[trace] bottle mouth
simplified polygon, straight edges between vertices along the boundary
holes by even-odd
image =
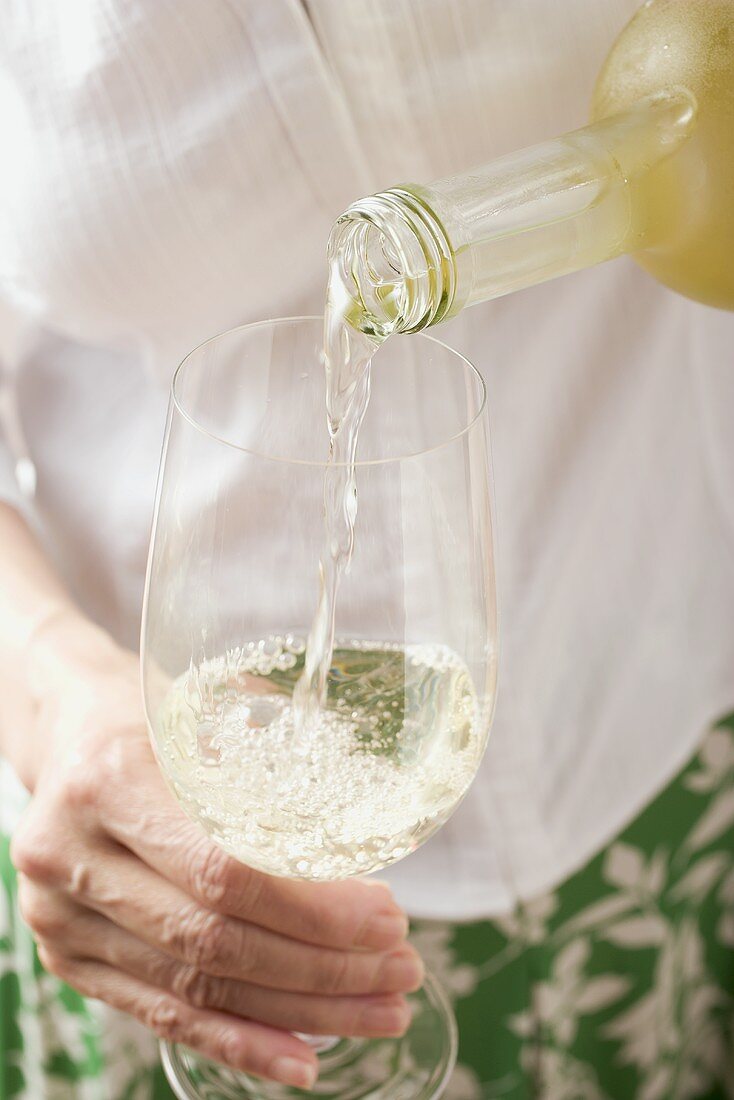
[[[335,223],[329,239],[328,254],[331,270],[347,298],[346,315],[353,327],[381,339],[396,332],[414,332],[433,324],[446,315],[453,301],[456,285],[456,272],[450,243],[440,221],[418,196],[403,188],[395,188],[359,200],[351,205]]]

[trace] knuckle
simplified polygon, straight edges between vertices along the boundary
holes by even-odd
[[[24,921],[38,937],[52,941],[60,937],[68,929],[68,921],[64,914],[59,912],[50,900],[46,899],[37,891],[31,888],[19,888],[18,901],[20,913]]]
[[[163,938],[165,946],[172,949],[175,955],[197,968],[207,970],[222,962],[224,958],[229,929],[227,919],[214,912],[193,907],[188,913],[164,920]]]
[[[241,930],[237,945],[237,965],[238,973],[243,977],[252,980],[260,977],[267,972],[267,953],[257,930],[244,926]]]
[[[221,911],[228,905],[235,905],[239,916],[245,916],[257,910],[262,905],[266,877],[234,859],[223,850],[207,841],[206,846],[196,852],[193,858],[190,874],[191,889],[199,901],[208,908]]]
[[[56,973],[55,963],[57,958],[55,954],[45,943],[37,943],[37,955],[41,964],[48,973]]]
[[[97,809],[100,793],[105,787],[100,767],[101,761],[100,757],[78,761],[76,766],[65,774],[59,788],[59,797],[62,808],[78,813]]]
[[[324,956],[324,960],[318,969],[317,976],[317,983],[318,991],[329,994],[339,994],[347,987],[350,970],[350,964],[349,957],[346,953],[342,954],[335,953]]]
[[[267,907],[267,888],[271,880],[265,875],[241,864],[236,864],[239,876],[237,895],[239,907],[243,915],[253,914]]]
[[[55,878],[62,862],[62,856],[52,841],[40,832],[25,827],[21,824],[12,837],[10,851],[11,860],[17,871],[35,881],[48,882]]]
[[[60,953],[55,951],[45,943],[39,943],[37,946],[37,953],[40,963],[47,972],[63,980],[71,982],[72,978],[72,969],[68,960]]]
[[[205,969],[215,967],[217,963],[222,961],[225,955],[227,941],[228,925],[226,920],[214,912],[207,912],[200,922],[200,926],[191,940],[191,960],[195,966]]]
[[[228,886],[230,857],[221,849],[211,843],[207,842],[203,850],[195,852],[191,873],[191,883],[195,896],[207,907],[215,909],[223,902],[226,896]]]
[[[167,995],[161,994],[153,999],[141,1014],[142,1022],[160,1038],[175,1042],[181,1040],[184,1036],[184,1021],[182,1007],[174,999]]]
[[[166,953],[176,958],[183,958],[186,953],[186,942],[189,934],[188,930],[194,917],[186,911],[173,914],[169,913],[163,916],[159,930],[159,945]]]
[[[92,873],[89,863],[82,859],[76,859],[65,880],[65,890],[72,899],[82,902],[93,896]]]
[[[217,1038],[216,1043],[218,1050],[218,1059],[225,1065],[238,1068],[242,1068],[243,1059],[241,1049],[241,1044],[236,1043],[229,1033],[224,1031]]]
[[[108,729],[93,729],[86,731],[80,742],[80,750],[73,766],[66,769],[59,779],[57,790],[62,808],[82,814],[101,810],[110,793],[127,786],[134,777],[130,774],[133,739],[121,730],[111,735]]]
[[[211,977],[197,967],[189,966],[184,966],[179,968],[174,977],[173,984],[173,992],[182,1000],[191,1006],[197,1008],[213,1007],[215,999],[213,993],[214,984]]]

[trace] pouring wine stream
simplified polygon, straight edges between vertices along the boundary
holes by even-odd
[[[328,675],[334,650],[336,607],[341,578],[349,569],[353,551],[358,503],[355,465],[359,431],[369,403],[372,358],[384,338],[362,332],[350,323],[349,314],[355,305],[344,270],[343,256],[330,260],[324,324],[324,362],[326,381],[326,407],[329,437],[329,457],[324,479],[324,540],[319,564],[320,588],[317,608],[308,637],[304,670],[294,690],[293,698],[296,751],[307,746],[310,733],[318,730],[318,715],[326,700]]]

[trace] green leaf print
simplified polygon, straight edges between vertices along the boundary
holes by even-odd
[[[734,816],[734,719],[710,733],[682,773],[608,846],[560,886],[517,904],[506,917],[460,923],[424,920],[414,923],[414,941],[455,1005],[460,1037],[459,1064],[444,1096],[450,1100],[734,1100]],[[18,916],[14,877],[6,862],[5,894],[0,894],[0,976],[0,1021],[4,1046],[0,1052],[0,1097],[32,1100],[172,1100],[156,1061],[155,1042],[138,1025],[98,1002],[88,1001],[35,965],[28,932]]]

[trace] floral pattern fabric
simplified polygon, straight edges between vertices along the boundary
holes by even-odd
[[[445,1094],[445,1100],[716,1100],[734,1097],[734,716],[709,732],[695,758],[621,835],[581,871],[556,889],[519,908],[510,917],[464,925],[416,921],[412,939],[453,1000],[460,1032],[459,1064]]]
[[[557,889],[532,900],[507,917],[462,925],[433,921],[414,921],[412,939],[454,1002],[460,1033],[459,1060],[444,1100],[734,1100],[734,716],[710,731],[695,758],[623,833],[584,868]],[[42,969],[30,935],[17,913],[15,882],[5,835],[0,842],[0,1097],[18,1100],[170,1100],[151,1036],[129,1019],[78,994]]]

